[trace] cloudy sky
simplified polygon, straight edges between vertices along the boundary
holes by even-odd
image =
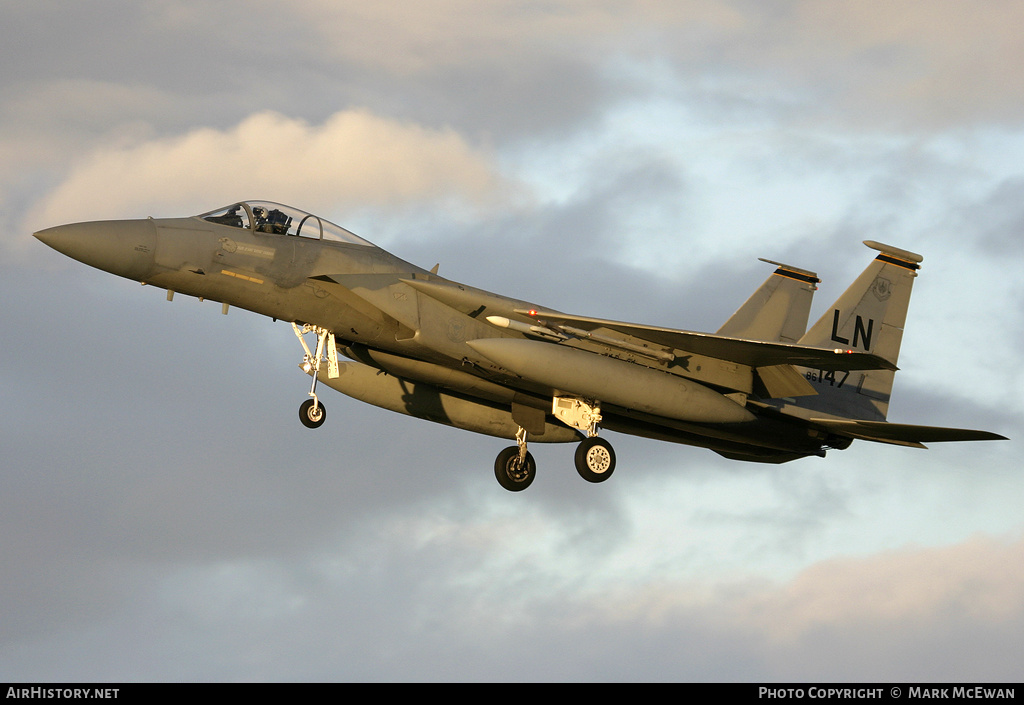
[[[7,226],[0,242],[0,680],[943,680],[1019,680],[1024,640],[1024,481],[1015,440],[915,450],[857,442],[849,450],[773,467],[726,461],[708,451],[609,434],[619,456],[616,476],[592,486],[575,475],[571,446],[532,447],[541,471],[528,492],[508,494],[493,481],[493,458],[506,443],[400,416],[328,392],[328,423],[316,433],[301,427],[295,410],[309,388],[288,324],[145,288],[69,260],[30,237],[38,228],[87,219],[196,214],[246,197],[280,201],[321,214],[405,258],[467,283],[569,312],[713,331],[771,271],[760,256],[816,271],[822,279],[812,316],[818,316],[873,257],[861,240],[880,240],[926,256],[911,308],[889,420],[994,430],[1017,440],[1024,434],[1024,197],[1024,7],[1013,1],[905,3],[735,0],[249,1],[111,0],[76,2],[0,0],[0,211]]]

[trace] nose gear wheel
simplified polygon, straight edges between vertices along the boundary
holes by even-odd
[[[323,404],[317,400],[309,399],[300,404],[299,411],[299,417],[302,424],[308,428],[318,428],[324,423],[326,416],[326,410]]]

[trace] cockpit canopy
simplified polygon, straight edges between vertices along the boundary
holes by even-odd
[[[241,202],[197,216],[209,222],[257,232],[290,236],[297,236],[368,246],[373,245],[344,228],[317,216],[289,206],[266,201]]]

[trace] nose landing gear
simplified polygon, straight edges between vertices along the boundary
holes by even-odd
[[[333,379],[339,376],[336,345],[333,333],[324,328],[306,324],[300,328],[296,323],[292,323],[292,327],[304,350],[304,356],[299,368],[311,375],[312,379],[309,395],[310,397],[299,406],[299,419],[306,428],[318,428],[324,423],[327,411],[316,395],[316,386],[320,369],[325,356],[328,363],[328,377]],[[304,337],[307,332],[314,332],[317,336],[317,343],[315,353],[310,351]]]

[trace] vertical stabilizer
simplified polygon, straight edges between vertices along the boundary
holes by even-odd
[[[807,332],[799,342],[803,345],[870,352],[897,364],[913,282],[923,259],[921,255],[872,241],[863,244],[880,252],[854,282]],[[818,395],[798,398],[794,403],[797,407],[838,417],[882,421],[886,418],[895,372],[883,370],[840,372],[829,372],[804,368],[805,375],[816,387]]]
[[[777,266],[775,271],[725,323],[716,333],[724,336],[769,342],[796,343],[804,334],[806,330],[814,291],[819,280],[813,272],[767,260],[759,260]]]

